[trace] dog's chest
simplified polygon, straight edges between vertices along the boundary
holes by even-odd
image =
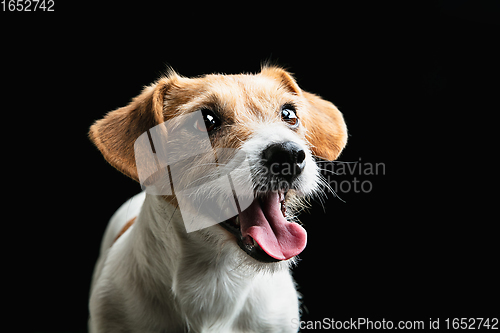
[[[277,274],[260,274],[250,277],[230,273],[224,274],[219,273],[215,275],[205,274],[188,277],[176,283],[174,293],[187,320],[189,326],[204,332],[285,332],[292,331],[293,318],[298,318],[298,303],[297,294],[292,279],[288,272],[281,272]]]

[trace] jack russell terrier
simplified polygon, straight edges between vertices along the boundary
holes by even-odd
[[[336,159],[346,144],[347,130],[342,114],[333,104],[313,94],[301,90],[291,75],[280,67],[264,66],[259,74],[225,75],[208,75],[196,78],[184,78],[172,71],[148,87],[128,105],[111,112],[91,127],[89,136],[111,165],[141,184],[144,191],[127,201],[112,217],[105,232],[91,287],[89,330],[94,333],[105,332],[296,332],[299,318],[299,297],[289,270],[306,245],[307,234],[295,215],[308,204],[307,198],[322,193],[325,183],[313,158]]]

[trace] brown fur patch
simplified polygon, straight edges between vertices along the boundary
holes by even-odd
[[[132,226],[136,219],[136,217],[134,217],[126,223],[122,228],[118,234],[115,238],[113,242],[113,243],[117,241],[128,229]]]
[[[307,106],[305,114],[300,118],[307,131],[306,136],[307,141],[311,144],[311,148],[314,155],[329,160],[335,160],[339,155],[347,143],[347,129],[341,113],[332,103],[325,100],[314,94],[303,92],[304,97],[307,101]]]
[[[301,94],[301,90],[293,78],[291,74],[281,68],[277,67],[264,67],[261,72],[261,75],[265,75],[270,77],[276,80],[282,84],[289,91],[295,94],[299,95]]]
[[[171,84],[172,79],[162,78],[152,85],[145,88],[141,94],[132,100],[130,104],[109,113],[102,119],[95,122],[90,129],[89,136],[108,162],[120,171],[132,178],[138,181],[138,176],[135,163],[134,146],[135,141],[142,133],[164,121],[163,114],[163,100],[166,92]]]

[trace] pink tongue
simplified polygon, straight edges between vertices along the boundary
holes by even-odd
[[[306,245],[307,239],[307,234],[304,228],[296,223],[288,222],[284,217],[281,210],[278,193],[272,193],[260,201],[258,199],[254,200],[250,206],[240,214],[241,233],[243,237],[251,236],[268,255],[276,259],[285,260],[290,258],[302,252]]]

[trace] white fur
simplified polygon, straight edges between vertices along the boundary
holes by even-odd
[[[293,264],[293,259],[274,263],[262,263],[252,258],[239,248],[231,235],[218,225],[189,233],[185,231],[180,211],[161,197],[142,192],[126,202],[113,216],[104,236],[100,257],[97,262],[91,292],[89,329],[93,333],[110,332],[259,332],[296,332],[296,323],[299,319],[299,298],[288,267]],[[296,134],[284,126],[262,124],[241,147],[251,161],[253,177],[258,177],[260,164],[260,153],[269,143],[292,140],[302,146],[306,152],[307,164],[299,179],[299,191],[306,195],[311,194],[317,189],[318,170],[306,143]],[[135,222],[117,241],[113,242],[123,225],[134,216],[138,216]]]

